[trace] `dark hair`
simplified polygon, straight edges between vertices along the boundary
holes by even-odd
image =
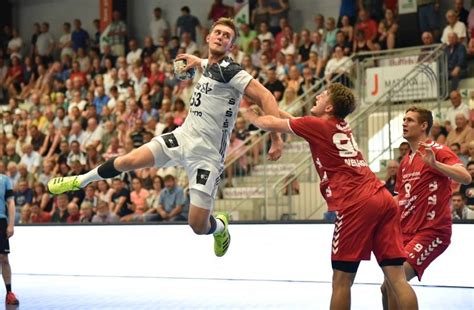
[[[181,9],[181,11],[183,11],[189,14],[190,12],[190,10],[188,6],[183,6]]]
[[[474,160],[469,161],[466,165],[466,168],[470,166],[470,165],[474,165]]]
[[[459,150],[461,147],[461,145],[459,143],[455,142],[451,144],[450,147],[450,148],[454,146],[456,146]]]
[[[164,182],[166,182],[170,180],[175,181],[175,177],[172,175],[169,174],[164,177]]]
[[[453,192],[451,196],[451,197],[455,197],[456,196],[461,197],[463,201],[466,199],[464,195],[460,192]]]
[[[343,119],[355,110],[356,106],[355,98],[353,92],[347,87],[340,83],[333,83],[327,88],[330,99],[332,103],[333,109],[333,115],[337,118]]]
[[[156,12],[157,11],[161,12],[161,8],[159,7],[155,7],[154,11]]]
[[[155,175],[152,180],[153,180],[153,182],[157,179],[158,179],[160,183],[160,187],[163,188],[164,186],[164,182],[162,177],[157,175]]]
[[[421,124],[425,122],[427,123],[427,130],[426,128],[425,132],[428,136],[433,125],[433,116],[430,110],[425,109],[414,106],[407,109],[406,112],[413,112],[418,113],[418,122]]]
[[[401,143],[400,142],[399,148],[404,145],[408,145],[406,146],[410,147],[410,144],[407,142],[405,141]]]

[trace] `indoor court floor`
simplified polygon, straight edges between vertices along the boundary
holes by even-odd
[[[329,302],[331,291],[331,284],[323,281],[291,281],[264,279],[260,280],[149,277],[80,276],[13,274],[13,288],[21,302],[19,307],[9,306],[5,309],[85,309],[89,310],[96,309],[296,309],[329,309]],[[418,296],[420,309],[474,309],[474,287],[445,287],[416,285],[415,290]],[[381,309],[381,297],[378,285],[371,284],[355,283],[352,293],[352,309]]]

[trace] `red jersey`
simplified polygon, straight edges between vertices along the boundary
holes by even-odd
[[[451,190],[451,179],[447,177],[437,170],[426,164],[424,162],[420,154],[411,152],[402,159],[397,175],[396,191],[398,192],[398,201],[400,210],[402,231],[403,235],[412,235],[426,228],[445,229],[451,230],[452,221],[450,208]],[[428,140],[426,143],[431,144],[437,161],[449,165],[462,164],[459,158],[446,146]],[[424,147],[420,147],[419,152],[425,153]]]
[[[323,196],[327,202],[329,211],[338,211],[362,202],[366,201],[376,193],[379,189],[383,187],[382,183],[369,168],[361,153],[358,148],[349,125],[346,121],[334,118],[328,120],[316,117],[307,116],[302,118],[290,119],[290,127],[294,133],[308,141],[316,168],[321,180],[320,185],[320,189]]]

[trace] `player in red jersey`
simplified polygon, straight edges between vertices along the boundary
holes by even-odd
[[[246,118],[256,126],[266,130],[296,134],[309,142],[314,162],[321,180],[320,190],[327,202],[330,211],[337,211],[337,215],[332,244],[333,291],[331,301],[331,309],[350,309],[350,290],[361,260],[369,260],[373,251],[386,277],[394,288],[400,305],[404,309],[417,309],[417,301],[415,293],[406,280],[403,268],[406,255],[403,249],[399,221],[398,209],[391,195],[368,167],[354,140],[349,124],[343,119],[354,110],[356,105],[354,96],[351,90],[336,82],[316,98],[315,106],[310,110],[314,116],[293,118],[288,114],[281,111],[280,115],[289,119],[282,119],[271,116],[258,116],[250,110],[245,113]]]
[[[471,181],[471,177],[458,157],[448,147],[434,142],[427,138],[433,123],[433,117],[430,111],[422,108],[412,107],[407,110],[403,122],[403,137],[410,143],[411,151],[401,161],[397,176],[396,189],[400,215],[404,246],[408,257],[404,265],[407,281],[417,276],[420,281],[424,271],[434,259],[444,252],[450,243],[452,220],[450,204],[451,194],[451,180],[468,185]],[[391,291],[385,282],[382,288],[384,309],[397,309],[391,296]]]

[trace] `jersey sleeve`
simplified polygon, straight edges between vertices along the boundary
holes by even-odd
[[[10,199],[13,199],[14,197],[13,189],[12,184],[9,178],[3,178],[3,179],[5,183],[5,198],[6,200]]]
[[[459,164],[463,164],[461,160],[452,150],[447,147],[443,145],[440,149],[437,150],[436,155],[436,160],[444,164],[452,166],[452,165]]]
[[[229,86],[230,85],[241,93],[243,94],[247,86],[253,78],[250,74],[245,71],[246,70],[241,69],[238,73],[235,74],[229,82]]]
[[[290,119],[289,121],[290,129],[297,135],[303,138],[308,141],[313,140],[315,136],[318,136],[318,131],[322,128],[323,124],[321,120],[315,117],[305,116],[305,117]]]

